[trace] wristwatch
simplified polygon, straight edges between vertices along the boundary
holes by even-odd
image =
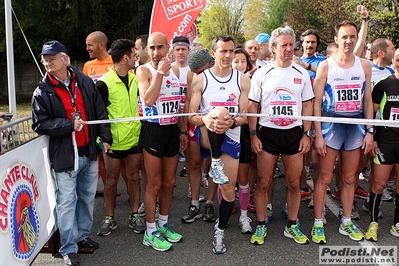
[[[307,70],[310,70],[312,65],[311,66],[311,62],[310,64],[309,62]]]
[[[303,136],[308,136],[306,137],[312,138],[312,134],[311,130],[308,130],[303,132]]]
[[[180,136],[181,134],[188,135],[188,131],[180,131]]]
[[[376,129],[373,127],[369,128],[367,128],[366,132],[374,135],[376,133]]]
[[[229,128],[232,129],[233,129],[237,127],[237,123],[236,118],[233,118],[233,123],[231,127]]]
[[[256,135],[257,133],[257,131],[255,130],[251,130],[249,134],[250,134],[250,136]]]

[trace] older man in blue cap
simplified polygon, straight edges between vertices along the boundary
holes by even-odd
[[[259,50],[258,59],[263,61],[267,63],[271,60],[271,55],[269,47],[269,43],[270,35],[266,33],[261,33],[257,35],[255,39],[258,42],[259,46]]]
[[[88,237],[93,223],[93,212],[98,178],[97,174],[98,170],[97,157],[101,150],[96,145],[96,137],[101,137],[105,151],[107,151],[112,143],[112,137],[109,124],[87,125],[84,121],[108,119],[107,112],[103,101],[91,78],[85,75],[76,68],[70,65],[70,59],[64,45],[57,41],[49,41],[44,44],[40,55],[42,63],[46,69],[46,73],[34,92],[32,99],[32,128],[36,133],[49,136],[49,156],[57,187],[56,196],[57,218],[61,242],[60,252],[67,266],[80,266],[77,254],[78,250],[86,248],[93,249],[99,248],[99,244]]]

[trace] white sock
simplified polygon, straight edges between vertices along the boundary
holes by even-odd
[[[247,215],[248,211],[246,210],[241,210],[241,213],[240,217],[247,217]]]
[[[346,217],[342,216],[341,221],[341,223],[345,226],[349,223],[347,222],[351,222],[351,218]]]
[[[268,204],[267,205],[267,209],[272,210],[272,204],[270,203]]]
[[[158,223],[159,227],[163,227],[164,225],[168,223],[168,215],[163,215],[159,214]]]
[[[195,206],[199,209],[199,208],[200,205],[199,200],[193,200],[192,199],[191,204]]]
[[[148,236],[150,236],[154,233],[153,232],[157,231],[155,222],[153,223],[146,222],[146,231]]]
[[[323,225],[323,220],[321,219],[314,219],[314,225]]]

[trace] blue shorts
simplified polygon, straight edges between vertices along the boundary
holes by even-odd
[[[338,150],[350,151],[355,150],[361,147],[365,136],[365,125],[358,125],[337,123],[323,122],[321,124],[323,137],[325,141],[327,146],[333,149]]]
[[[226,135],[225,136],[225,137],[221,147],[221,151],[224,153],[228,154],[230,156],[235,159],[239,159],[240,158],[241,148],[241,144],[233,140]],[[197,126],[195,129],[195,135],[197,143],[199,147],[202,158],[207,158],[211,156],[211,154],[210,150],[202,148],[200,144],[200,138],[201,134],[200,127]]]

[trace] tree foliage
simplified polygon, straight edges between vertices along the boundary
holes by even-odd
[[[292,4],[292,0],[268,0],[266,6],[267,13],[265,14],[265,18],[264,23],[262,28],[262,32],[270,34],[273,30],[284,25],[286,22],[286,17],[288,9]]]
[[[244,36],[246,40],[253,39],[260,33],[262,32],[262,27],[265,22],[266,16],[265,18],[265,14],[267,14],[267,1],[261,0],[249,0],[249,2],[246,8],[244,16],[245,21],[243,26],[244,30]]]
[[[75,60],[85,61],[89,59],[87,52],[85,50],[85,40],[88,33],[97,30],[101,30],[108,36],[109,44],[116,39],[121,38],[126,38],[133,39],[140,34],[148,33],[153,2],[146,0],[125,1],[117,0],[37,0],[33,1],[25,0],[16,0],[12,2],[13,8],[33,51],[36,55],[40,53],[42,44],[49,40],[57,39],[65,45],[72,59]],[[32,60],[26,44],[14,17],[13,22],[14,50],[15,52],[15,62],[31,62]],[[2,38],[0,49],[0,63],[5,65],[5,40]],[[0,19],[0,34],[5,37],[5,32],[4,19]],[[1,14],[4,14],[4,5],[0,9]]]
[[[212,39],[216,36],[221,35],[230,35],[234,37],[236,44],[242,43],[245,41],[243,27],[245,7],[247,4],[247,0],[210,0],[207,6],[199,17],[198,29],[199,33],[199,38],[205,47],[211,48]]]

